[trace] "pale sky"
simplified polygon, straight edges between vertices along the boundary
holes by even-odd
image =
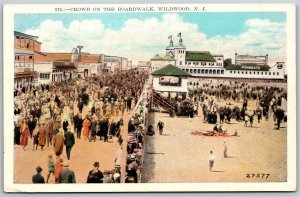
[[[136,63],[140,60],[144,61],[149,60],[156,54],[165,54],[165,48],[169,43],[168,36],[172,34],[174,45],[178,43],[177,33],[181,32],[183,41],[188,50],[196,50],[209,51],[213,54],[222,54],[227,58],[232,58],[234,62],[234,53],[256,55],[262,55],[269,54],[269,65],[273,65],[276,61],[286,61],[286,15],[282,12],[214,12],[210,12],[202,13],[138,13],[122,14],[118,13],[104,14],[15,14],[15,30],[25,33],[37,36],[39,41],[42,42],[42,51],[47,52],[69,52],[78,45],[84,46],[83,51],[85,52],[126,57]]]

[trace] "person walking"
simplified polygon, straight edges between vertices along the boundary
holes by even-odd
[[[67,132],[65,134],[64,145],[65,143],[66,149],[67,159],[70,160],[70,158],[71,150],[73,146],[75,143],[75,138],[70,126],[69,125]]]
[[[214,165],[215,159],[215,155],[214,157],[213,151],[210,151],[209,160],[208,158],[209,162],[209,169],[211,172]]]
[[[55,165],[54,175],[55,179],[55,183],[59,183],[61,182],[60,179],[60,175],[63,169],[63,159],[58,159]]]
[[[38,130],[39,134],[39,144],[41,147],[42,152],[43,150],[44,145],[45,147],[46,141],[46,135],[45,124],[43,123],[42,122],[40,127],[39,128],[39,132]]]
[[[80,139],[81,137],[81,133],[83,125],[83,121],[81,113],[78,117],[77,122],[76,130],[77,132],[76,131],[77,137],[77,139]]]
[[[32,183],[37,184],[45,183],[44,177],[41,175],[42,169],[40,166],[37,166],[36,171],[37,173],[36,174],[32,176]]]
[[[64,140],[64,136],[63,132],[64,132],[62,128],[60,128],[58,133],[55,135],[54,142],[54,149],[56,156],[60,156],[63,150]]]
[[[55,168],[55,164],[52,157],[52,154],[49,154],[48,159],[49,157],[48,164],[48,172],[49,172],[47,176],[47,180],[46,183],[48,183],[50,175],[53,174],[54,175]]]
[[[227,144],[224,140],[224,142],[223,147],[224,145],[224,150],[223,153],[225,159],[227,156],[227,147],[228,149]]]
[[[91,123],[90,122],[87,116],[86,117],[83,122],[83,132],[84,140],[87,140],[89,136],[90,128]]]
[[[19,144],[23,146],[23,149],[25,152],[25,148],[28,144],[28,138],[30,135],[30,133],[28,125],[26,121],[25,120],[21,128],[20,142],[22,142]]]
[[[69,169],[69,163],[68,161],[64,161],[63,166],[63,168],[60,174],[60,183],[76,183],[76,181],[75,174],[73,170]]]
[[[160,119],[157,125],[157,126],[159,130],[159,134],[162,135],[164,126],[164,124]]]
[[[36,126],[36,122],[33,117],[33,115],[30,115],[30,119],[28,121],[28,125],[30,132],[30,136],[32,139],[33,130],[34,130]]]
[[[69,125],[68,119],[67,121],[66,117],[64,121],[63,122],[63,126],[62,124],[64,132],[66,133]]]
[[[89,172],[87,179],[87,183],[102,183],[103,179],[102,181],[103,177],[103,173],[99,170],[100,165],[99,162],[94,162],[93,167],[94,165],[94,169],[90,171]]]

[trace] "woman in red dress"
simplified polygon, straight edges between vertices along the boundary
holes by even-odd
[[[21,143],[19,144],[23,146],[23,150],[25,151],[25,147],[27,146],[28,142],[28,138],[30,135],[30,133],[27,121],[25,121],[22,126],[21,129],[20,141]]]
[[[39,144],[41,147],[42,152],[43,150],[44,145],[45,147],[46,139],[46,131],[44,125],[46,124],[42,123],[41,122],[41,126],[39,128]]]
[[[84,140],[87,140],[89,136],[89,132],[91,123],[90,122],[87,117],[86,117],[84,121],[83,122],[83,132]]]

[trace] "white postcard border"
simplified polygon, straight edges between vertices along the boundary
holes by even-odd
[[[13,115],[12,111],[13,107],[13,96],[14,70],[10,65],[13,65],[14,55],[14,40],[13,36],[14,26],[14,14],[19,13],[55,13],[54,8],[59,7],[72,8],[87,7],[121,6],[123,5],[109,4],[94,5],[88,4],[31,4],[19,4],[17,5],[4,5],[3,26],[4,45],[3,54],[4,61],[3,72],[4,73],[3,80],[4,95],[3,99],[4,107],[4,138],[4,190],[7,192],[117,192],[150,191],[154,192],[163,191],[294,191],[296,188],[296,10],[294,4],[197,4],[177,4],[175,5],[192,7],[197,6],[205,6],[206,12],[259,11],[282,11],[287,13],[286,29],[287,35],[287,65],[292,65],[288,67],[288,123],[287,146],[287,182],[245,183],[151,183],[129,184],[103,184],[99,185],[81,184],[72,185],[58,184],[35,185],[29,184],[17,184],[13,183],[13,168],[14,164],[13,157]],[[174,4],[155,4],[151,5],[139,4],[123,4],[128,7],[137,6],[145,7],[148,6],[174,6]],[[72,13],[70,12],[59,12],[62,13]],[[86,12],[75,12],[78,13],[88,13]],[[87,12],[91,14],[97,12]]]

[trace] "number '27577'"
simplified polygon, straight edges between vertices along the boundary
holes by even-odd
[[[260,173],[252,173],[250,174],[246,174],[246,178],[262,178],[269,179],[267,178],[271,175],[270,174]]]

